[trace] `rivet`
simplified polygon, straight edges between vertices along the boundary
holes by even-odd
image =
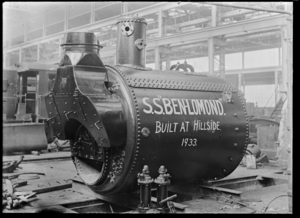
[[[94,116],[97,116],[95,113]]]
[[[73,102],[73,105],[77,104],[75,103],[77,102]]]
[[[236,131],[240,130],[238,129],[240,128],[235,128]]]
[[[83,102],[83,105],[87,104],[85,103],[87,102]]]
[[[89,126],[92,128],[93,128],[93,125]]]
[[[72,112],[75,114],[76,114],[76,111]]]
[[[64,103],[67,104],[67,102]]]
[[[232,161],[234,159],[231,157],[229,157],[229,160]]]
[[[238,144],[236,143],[234,143],[234,145],[236,148]]]
[[[234,113],[234,117],[237,117],[237,115],[238,114]]]
[[[226,169],[223,169],[223,172],[226,172]]]

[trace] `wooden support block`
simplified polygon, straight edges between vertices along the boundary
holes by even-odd
[[[13,186],[17,188],[18,187],[19,187],[27,185],[27,181],[20,181],[13,183]]]
[[[186,208],[189,208],[187,207],[189,206],[185,205],[179,203],[173,202],[174,203],[174,207],[178,209],[183,210]],[[156,203],[157,202],[157,198],[155,197],[151,197],[151,201]]]

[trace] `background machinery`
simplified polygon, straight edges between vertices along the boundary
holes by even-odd
[[[47,145],[54,140],[53,137],[52,130],[47,123],[48,116],[45,105],[44,95],[49,92],[50,88],[53,84],[56,73],[57,65],[50,65],[27,63],[16,64],[16,68],[5,70],[3,72],[3,143],[3,152],[8,154],[18,152],[26,152],[37,151],[47,149]]]

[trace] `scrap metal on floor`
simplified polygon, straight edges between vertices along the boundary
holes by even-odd
[[[7,172],[3,172],[3,213],[36,213],[53,211],[61,213],[142,213],[138,208],[140,201],[138,191],[129,193],[105,195],[101,195],[94,192],[86,186],[78,175],[68,151],[50,152],[45,151],[39,155],[27,154],[21,156],[3,156],[4,165],[3,169],[11,163],[11,165],[20,167]],[[221,180],[203,184],[177,185],[172,185],[172,179],[168,191],[168,198],[164,201],[159,200],[167,205],[165,212],[176,213],[288,213],[288,198],[287,194],[288,186],[288,172],[279,168],[277,162],[270,160],[270,162],[261,166],[258,165],[256,169],[250,169],[241,165],[229,176]],[[143,213],[161,213],[155,206],[158,200],[156,196],[156,188],[151,188],[151,203],[154,207],[143,211]]]

